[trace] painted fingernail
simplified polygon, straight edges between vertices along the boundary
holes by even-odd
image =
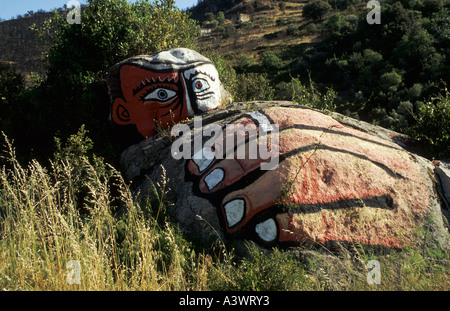
[[[271,123],[269,119],[263,114],[258,111],[254,111],[249,113],[249,114],[252,118],[256,119],[259,124],[260,129],[264,132],[268,132],[273,131],[273,128]]]
[[[245,210],[245,201],[242,199],[238,199],[231,201],[224,205],[224,208],[229,228],[233,227],[243,219]]]
[[[277,236],[277,228],[276,223],[274,219],[271,218],[257,225],[256,226],[255,230],[258,235],[262,240],[267,242],[271,242],[275,240]]]
[[[210,174],[206,176],[204,180],[209,190],[211,190],[213,189],[224,179],[225,173],[222,169],[214,169]]]
[[[203,148],[202,150],[196,153],[193,157],[193,161],[195,162],[198,167],[200,172],[204,171],[211,163],[214,159],[214,154],[215,153],[211,152],[210,148]]]

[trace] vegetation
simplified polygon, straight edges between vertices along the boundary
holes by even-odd
[[[135,199],[118,171],[91,152],[92,142],[82,127],[77,135],[73,135],[64,143],[59,142],[48,169],[34,159],[26,167],[20,164],[10,143],[6,141],[5,165],[0,172],[0,288],[4,290],[81,290],[86,291],[139,290],[237,290],[423,290],[450,290],[450,255],[433,244],[427,246],[425,233],[423,242],[400,251],[392,249],[383,249],[359,244],[326,246],[314,245],[302,245],[294,251],[262,250],[252,244],[246,244],[247,256],[238,255],[233,249],[226,249],[222,243],[203,248],[193,245],[166,212],[170,203],[166,198],[171,182],[163,175],[154,184],[154,196],[140,202]],[[367,283],[369,260],[379,260],[381,268],[381,283],[373,286]],[[74,281],[69,262],[79,262],[79,282]]]
[[[303,9],[303,16],[304,18],[313,20],[315,22],[321,21],[323,16],[328,13],[331,9],[331,5],[327,2],[322,0],[314,0],[305,5]]]
[[[450,158],[446,136],[449,130],[447,121],[439,122],[432,135],[424,125],[425,119],[429,120],[432,113],[438,122],[448,111],[445,90],[450,82],[449,74],[450,62],[448,34],[450,9],[450,0],[426,1],[385,1],[381,7],[382,25],[369,25],[366,18],[369,11],[361,1],[353,0],[343,1],[321,0],[305,2],[300,6],[295,2],[287,1],[284,12],[270,0],[259,3],[265,10],[255,12],[252,19],[253,29],[247,29],[239,25],[235,26],[239,35],[233,35],[225,41],[225,36],[211,45],[217,50],[223,51],[225,59],[232,63],[237,73],[259,75],[268,80],[273,99],[292,100],[305,104],[332,110],[397,131],[409,134],[423,143],[430,158]],[[242,101],[252,99],[245,94],[247,87],[241,84],[242,94],[237,94],[236,98]],[[324,104],[321,100],[305,101],[313,97],[332,98],[333,102]],[[302,88],[313,92],[312,96],[299,97]],[[259,46],[253,46],[253,37],[259,38]],[[244,54],[236,55],[235,51],[245,49]],[[202,44],[212,44],[206,39],[201,39]],[[297,19],[297,12],[301,12],[303,19]],[[315,42],[303,41],[312,36]]]
[[[45,45],[40,42],[39,37],[29,28],[33,25],[37,25],[37,27],[42,27],[43,23],[51,17],[53,13],[48,13],[43,11],[33,12],[31,11],[23,16],[17,16],[17,18],[4,22],[0,22],[0,42],[3,42],[0,46],[0,62],[9,64],[13,64],[17,71],[21,73],[22,75],[27,76],[32,72],[36,72],[42,75],[44,72],[41,55],[46,50]]]
[[[17,152],[6,138],[6,154],[0,159],[0,289],[8,290],[450,290],[450,254],[426,241],[430,238],[424,227],[421,242],[400,251],[358,244],[302,245],[294,250],[262,250],[252,244],[245,245],[246,257],[221,243],[205,246],[196,245],[185,236],[167,213],[170,182],[164,175],[154,182],[153,196],[143,201],[137,200],[116,168],[122,145],[115,144],[117,134],[107,120],[110,105],[106,90],[105,75],[110,66],[128,57],[178,46],[196,48],[213,60],[225,86],[237,101],[282,99],[317,108],[337,111],[407,133],[427,144],[431,157],[447,158],[450,154],[450,95],[446,88],[449,83],[449,2],[444,0],[404,1],[386,1],[382,8],[383,25],[368,25],[359,0],[316,1],[327,10],[307,20],[287,13],[306,6],[304,1],[245,1],[242,6],[246,13],[259,13],[252,21],[230,26],[227,14],[231,1],[201,1],[195,10],[217,4],[204,19],[213,28],[223,27],[223,33],[218,31],[217,43],[232,42],[231,46],[247,33],[254,35],[266,23],[270,25],[270,33],[260,34],[265,46],[252,48],[256,53],[230,56],[197,44],[198,26],[187,14],[175,9],[173,0],[141,1],[131,4],[124,0],[90,0],[83,12],[82,25],[70,25],[65,22],[65,11],[54,11],[51,19],[34,28],[48,45],[45,56],[45,74],[34,74],[27,80],[8,65],[0,65],[0,129],[13,139]],[[378,260],[381,265],[381,285],[369,285],[366,280],[369,260]],[[73,259],[81,265],[81,283],[72,285],[67,280],[69,269],[67,265]],[[275,43],[281,40],[290,43],[281,48]],[[136,142],[126,132],[128,145]],[[277,19],[264,13],[277,11]],[[314,37],[317,42],[304,41],[304,37]]]
[[[113,145],[114,130],[108,121],[110,106],[106,83],[106,74],[110,67],[122,60],[140,54],[149,54],[162,49],[176,47],[195,47],[198,28],[194,21],[174,7],[174,0],[157,1],[153,3],[146,1],[138,1],[131,4],[124,0],[91,0],[83,11],[81,25],[69,24],[66,20],[66,12],[55,11],[53,17],[45,22],[43,26],[34,28],[49,45],[45,58],[46,74],[39,85],[22,91],[20,100],[16,101],[8,116],[11,121],[8,125],[2,123],[2,130],[13,138],[21,155],[29,154],[29,159],[34,157],[44,161],[49,155],[47,150],[52,150],[54,136],[65,138],[77,131],[80,126],[84,124],[91,134],[98,152],[112,163],[116,163],[117,157],[124,145]],[[137,142],[129,137],[128,143]],[[8,94],[1,95],[11,101]]]

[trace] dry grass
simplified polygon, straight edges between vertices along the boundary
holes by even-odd
[[[131,192],[117,171],[110,167],[103,168],[90,162],[86,157],[82,157],[76,167],[71,159],[66,158],[57,163],[53,162],[51,170],[47,170],[34,160],[25,169],[16,160],[12,149],[9,145],[9,169],[3,168],[0,174],[0,210],[1,214],[0,233],[0,289],[7,290],[189,290],[201,290],[205,288],[209,257],[191,252],[188,243],[182,240],[175,226],[167,221],[160,223],[142,211],[146,208],[133,201]],[[124,208],[128,211],[121,217],[114,216],[110,181],[113,177]],[[67,263],[73,260],[78,261],[81,268],[79,285],[66,281],[72,270],[67,268]],[[163,214],[166,181],[163,176],[159,192],[155,189],[155,194],[161,199],[158,207]],[[87,194],[80,200],[80,186]],[[186,259],[192,253],[192,258]]]
[[[97,158],[89,158],[85,153],[86,138],[82,132],[71,138],[71,146],[61,149],[48,169],[33,160],[26,168],[19,164],[9,143],[6,165],[0,170],[0,289],[12,291],[63,291],[72,290],[97,291],[252,290],[450,290],[450,255],[435,247],[411,248],[402,250],[378,249],[358,244],[341,246],[304,245],[286,252],[277,250],[267,251],[250,244],[247,257],[238,257],[233,249],[227,250],[219,240],[219,247],[199,250],[187,241],[166,212],[169,183],[164,174],[155,185],[153,197],[145,202],[136,202],[128,186],[117,171]],[[379,260],[381,267],[381,285],[368,285],[366,278],[369,271],[366,265],[370,260]],[[80,264],[79,285],[73,282],[77,272],[67,264],[74,260]],[[116,202],[118,198],[125,213],[118,217]]]

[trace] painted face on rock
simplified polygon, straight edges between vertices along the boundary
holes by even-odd
[[[121,125],[135,124],[138,131],[142,136],[147,137],[154,135],[158,128],[164,128],[176,124],[187,117],[220,107],[221,102],[220,83],[217,71],[211,63],[199,63],[180,67],[176,71],[174,67],[164,70],[155,70],[147,66],[127,64],[120,66],[120,87],[122,96],[114,99],[112,110],[112,118],[115,123]]]

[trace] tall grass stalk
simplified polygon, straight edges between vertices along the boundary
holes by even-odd
[[[158,223],[151,215],[142,212],[147,209],[134,201],[130,189],[117,171],[110,166],[100,166],[96,160],[90,160],[86,154],[76,158],[71,155],[57,155],[48,170],[35,160],[24,168],[17,160],[11,145],[7,139],[8,152],[4,158],[7,162],[0,172],[0,289],[8,290],[200,290],[205,288],[209,258],[205,255],[198,255],[189,249],[189,243],[183,240],[175,225],[164,219]],[[115,181],[114,185],[120,197],[121,206],[126,212],[120,217],[115,214],[111,192],[111,180]],[[70,273],[67,263],[74,260],[80,264],[80,285],[67,280]],[[161,199],[166,194],[159,192]]]
[[[46,168],[34,160],[24,167],[17,160],[12,146],[6,138],[6,155],[1,160],[5,163],[0,170],[0,290],[70,290],[103,291],[219,290],[450,290],[450,254],[434,245],[424,246],[411,246],[401,250],[385,249],[359,244],[329,246],[308,244],[301,245],[289,251],[266,250],[253,246],[247,248],[247,256],[243,258],[221,240],[209,250],[195,248],[184,236],[176,224],[167,214],[170,181],[163,173],[159,181],[154,181],[153,195],[142,201],[138,201],[118,171],[93,155],[88,156],[90,142],[82,128],[79,133],[70,137],[66,146],[58,145],[56,154]],[[365,264],[372,260],[379,260],[381,268],[381,284],[369,285],[366,278],[369,271]],[[79,273],[69,265],[74,260],[80,267]]]

